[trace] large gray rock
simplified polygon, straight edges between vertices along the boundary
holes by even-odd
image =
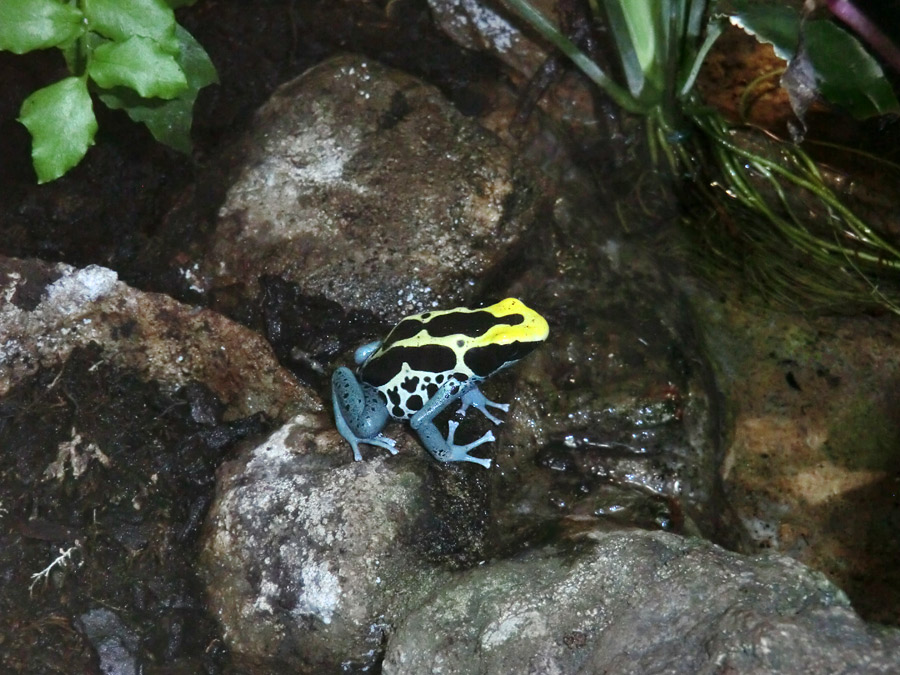
[[[280,88],[257,114],[255,129],[245,143],[249,155],[221,210],[212,248],[203,267],[208,290],[225,289],[255,298],[257,277],[268,273],[298,284],[303,293],[323,296],[348,308],[367,308],[390,320],[432,306],[438,298],[442,306],[462,305],[472,297],[472,284],[514,253],[530,220],[530,180],[512,153],[495,138],[453,108],[438,90],[415,78],[356,55],[332,58]]]
[[[383,671],[386,675],[429,673],[551,673],[567,675],[578,673],[695,675],[701,673],[892,673],[900,670],[900,631],[868,627],[854,614],[844,594],[821,575],[783,556],[744,557],[703,542],[665,533],[638,532],[592,533],[577,543],[556,546],[460,574],[402,622],[389,640]]]
[[[422,556],[420,521],[428,506],[421,462],[379,459],[354,463],[328,418],[301,415],[289,422],[261,444],[220,468],[216,499],[209,516],[202,561],[211,607],[223,626],[225,637],[240,662],[258,667],[274,662],[305,672],[333,672],[342,662],[370,665],[381,657],[385,632],[433,587],[433,568]]]

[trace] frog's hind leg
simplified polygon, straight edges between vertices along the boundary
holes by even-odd
[[[332,377],[332,397],[336,426],[340,434],[351,446],[355,461],[361,461],[362,457],[358,446],[363,443],[384,448],[392,454],[396,454],[395,441],[381,434],[389,418],[389,414],[383,400],[376,389],[359,382],[351,370],[342,366],[336,370]]]

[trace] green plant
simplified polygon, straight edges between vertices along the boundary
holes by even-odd
[[[614,43],[625,82],[617,82],[526,0],[505,0],[522,18],[573,61],[595,83],[626,111],[645,117],[649,153],[654,164],[678,179],[688,178],[705,208],[692,214],[691,226],[702,226],[708,254],[730,268],[741,264],[765,291],[796,306],[841,309],[884,307],[900,314],[900,296],[878,284],[885,276],[900,280],[900,248],[860,218],[831,189],[817,166],[799,145],[759,136],[748,143],[746,134],[703,105],[693,87],[702,63],[727,19],[783,51],[792,71],[804,78],[794,87],[824,93],[860,117],[900,110],[900,106],[877,63],[854,38],[829,21],[801,17],[796,12],[774,4],[696,0],[591,0],[591,7],[604,22]],[[804,105],[794,106],[800,116]]]
[[[92,91],[110,108],[123,109],[134,121],[144,123],[158,141],[184,152],[190,152],[190,130],[193,106],[200,89],[218,80],[215,68],[201,45],[176,22],[173,10],[194,0],[0,0],[0,49],[22,54],[40,49],[59,48],[62,52],[71,75],[32,93],[22,104],[19,120],[32,135],[32,158],[40,184],[58,178],[79,163],[93,142],[98,126],[94,113]]]
[[[776,54],[790,65],[782,77],[782,84],[789,92],[795,112],[802,118],[813,96],[820,95],[830,102],[841,107],[858,119],[900,111],[900,105],[881,68],[857,39],[827,18],[804,17],[794,8],[780,4],[730,0],[721,4],[715,18],[726,18],[762,42],[771,44]]]

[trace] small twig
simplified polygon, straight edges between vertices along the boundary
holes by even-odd
[[[50,574],[54,568],[58,567],[63,568],[71,561],[71,556],[76,549],[80,549],[80,543],[76,540],[75,544],[67,549],[59,549],[60,555],[56,558],[46,567],[42,570],[31,575],[32,582],[29,587],[29,594],[32,594],[34,586],[42,579],[48,579]]]

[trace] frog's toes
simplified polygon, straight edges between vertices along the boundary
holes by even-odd
[[[351,445],[355,462],[363,460],[359,447],[360,443],[380,447],[386,450],[392,455],[398,454],[395,440],[380,434],[371,438],[358,438],[355,436],[345,436],[345,440]]]
[[[354,441],[347,441],[350,443],[353,453],[354,461],[362,461],[363,458],[359,449],[358,442]]]
[[[495,424],[500,424],[504,421],[498,418],[488,411],[487,406],[491,406],[496,408],[505,412],[509,412],[509,404],[495,402],[488,399],[483,395],[477,387],[476,386],[464,393],[461,399],[462,404],[458,412],[460,415],[464,415],[469,406],[473,407],[480,411],[485,417]]]
[[[469,451],[476,447],[495,440],[493,432],[489,431],[477,440],[465,445],[458,445],[453,442],[458,423],[452,420],[448,421],[448,435],[446,441],[447,446],[450,450],[450,458],[446,461],[468,461],[478,463],[486,468],[490,468],[491,460],[470,455]]]
[[[396,448],[396,441],[382,434],[380,434],[374,437],[366,439],[361,439],[361,442],[371,445],[380,447],[387,450],[391,455],[395,455],[399,452]]]

